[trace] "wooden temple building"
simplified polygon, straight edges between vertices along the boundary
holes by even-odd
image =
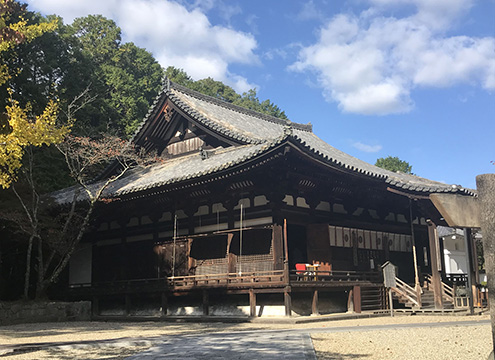
[[[248,315],[283,314],[287,315],[370,310],[386,308],[381,267],[387,260],[397,266],[396,297],[412,306],[424,307],[426,291],[433,293],[430,303],[439,309],[452,296],[442,282],[441,250],[435,228],[444,221],[428,197],[433,193],[453,193],[472,197],[472,190],[381,169],[339,151],[316,136],[310,124],[300,124],[250,111],[166,81],[163,89],[132,140],[138,147],[157,152],[164,161],[136,171],[114,183],[106,195],[117,200],[99,205],[97,218],[72,258],[68,278],[68,299],[92,299],[94,314],[112,313],[116,309],[126,315],[151,313],[165,315],[196,313],[216,315],[230,306],[231,314],[241,310]],[[61,204],[68,202],[71,196],[68,190],[55,193],[56,201]]]

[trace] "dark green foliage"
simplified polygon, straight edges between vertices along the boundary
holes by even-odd
[[[217,81],[209,77],[201,80],[194,81],[184,70],[170,66],[165,70],[165,75],[172,81],[178,84],[199,92],[248,109],[283,119],[288,119],[284,112],[278,106],[268,100],[268,99],[261,102],[257,96],[256,89],[251,89],[246,93],[241,94],[236,93],[234,89],[227,85],[219,81]]]
[[[29,11],[25,17],[32,23],[36,23],[56,18],[58,22],[58,29],[1,54],[0,60],[8,66],[13,76],[0,90],[0,101],[6,101],[8,87],[14,90],[14,96],[24,107],[28,102],[32,105],[33,113],[40,113],[50,99],[59,99],[62,113],[73,99],[89,87],[91,96],[95,97],[94,101],[86,105],[77,113],[73,133],[84,135],[90,135],[107,131],[123,137],[129,137],[145,115],[150,105],[160,89],[164,71],[150,53],[132,43],[121,43],[121,31],[114,22],[99,15],[76,19],[71,25],[64,25],[62,19],[54,17],[44,18]]]
[[[412,167],[408,162],[401,160],[397,157],[387,156],[389,157],[383,158],[379,158],[374,165],[384,169],[395,172],[400,172],[408,174],[413,174],[412,171]]]
[[[144,117],[148,108],[158,93],[163,75],[163,71],[161,67],[149,52],[136,46],[132,43],[121,44],[121,31],[113,21],[99,15],[76,19],[68,28],[68,32],[78,39],[82,54],[90,60],[87,69],[85,86],[89,85],[97,97],[95,101],[84,109],[85,123],[81,128],[102,131],[110,131],[124,137],[130,136]],[[77,120],[82,120],[79,114]]]
[[[256,89],[250,89],[247,93],[243,93],[242,97],[234,102],[234,104],[262,113],[283,119],[287,119],[285,112],[281,110],[278,106],[271,102],[268,98],[262,102],[258,99]]]

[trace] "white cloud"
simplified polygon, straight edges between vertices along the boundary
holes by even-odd
[[[414,106],[410,95],[417,87],[448,87],[456,84],[465,83],[491,90],[495,89],[495,37],[478,38],[465,36],[447,36],[446,31],[450,23],[470,8],[472,1],[450,0],[370,0],[375,6],[361,13],[360,16],[340,14],[328,21],[319,31],[319,38],[315,44],[303,48],[299,51],[298,60],[288,68],[295,71],[311,71],[316,74],[317,80],[327,99],[337,102],[341,111],[364,114],[386,114],[407,112]],[[383,15],[387,9],[399,5],[412,7],[410,13],[401,18]]]
[[[254,51],[258,45],[255,39],[251,34],[238,31],[228,27],[211,24],[205,12],[211,9],[215,4],[214,0],[205,3],[185,6],[180,3],[168,0],[73,0],[69,1],[57,0],[28,0],[30,7],[47,14],[54,13],[61,15],[66,23],[70,23],[74,18],[94,14],[100,14],[113,19],[122,30],[123,36],[126,41],[131,41],[153,53],[156,59],[165,67],[172,65],[183,69],[195,79],[205,78],[209,76],[226,83],[241,92],[257,86],[249,83],[246,79],[229,71],[229,64],[256,64],[260,61]],[[229,14],[233,15],[239,10],[235,8],[229,9]]]
[[[359,142],[354,142],[352,145],[352,146],[361,151],[369,153],[374,153],[379,152],[382,148],[382,146],[380,145],[370,145]]]
[[[300,11],[296,16],[297,19],[301,21],[314,20],[320,20],[323,18],[322,14],[316,7],[313,1],[314,0],[310,0],[310,1],[304,3]]]

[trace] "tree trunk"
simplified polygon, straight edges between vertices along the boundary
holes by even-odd
[[[27,300],[29,295],[30,275],[31,269],[31,261],[32,253],[33,241],[35,236],[31,235],[28,242],[28,247],[26,255],[26,264],[25,273],[24,288],[24,292],[23,297],[26,301]]]
[[[481,225],[483,241],[483,247],[485,262],[485,267],[487,274],[487,282],[489,301],[492,330],[492,357],[495,346],[495,174],[484,174],[476,176],[476,180],[481,209]]]
[[[41,237],[38,237],[38,244],[37,267],[37,280],[35,298],[37,300],[44,299],[48,298],[47,297],[46,291],[42,287],[43,280],[45,276],[45,270],[43,258],[43,243]]]
[[[63,256],[61,260],[57,265],[53,271],[49,276],[39,283],[39,287],[38,287],[40,294],[46,293],[48,286],[53,283],[56,282],[61,273],[67,265],[77,245],[82,238],[88,226],[90,219],[92,213],[96,202],[96,200],[91,200],[89,207],[81,225],[80,226],[79,231],[75,239],[68,250]]]

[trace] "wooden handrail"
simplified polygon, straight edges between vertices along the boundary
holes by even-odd
[[[311,270],[307,271],[295,270],[290,270],[290,276],[291,280],[300,281],[317,281],[315,282],[323,281],[327,282],[334,281],[338,282],[347,281],[358,281],[377,282],[381,283],[382,281],[380,273],[374,272],[344,271],[322,270]]]
[[[420,303],[416,292],[414,288],[413,288],[403,281],[397,277],[395,277],[396,282],[397,286],[390,289],[400,296],[404,297],[415,305],[419,307]]]
[[[171,277],[166,278],[167,285],[174,287],[185,288],[194,286],[217,285],[244,285],[245,286],[253,283],[272,282],[283,283],[284,271],[282,270],[275,270],[273,271],[252,272],[234,273],[210,274],[189,276]]]
[[[414,305],[419,306],[419,304],[416,299],[404,292],[399,288],[395,287],[391,287],[392,291],[401,296],[404,297],[414,304]]]
[[[442,287],[444,298],[449,301],[452,302],[454,301],[454,291],[452,287],[451,287],[447,284],[443,282],[441,283]]]
[[[446,300],[450,302],[454,302],[454,291],[452,287],[442,281],[441,280],[442,292],[442,297]],[[427,289],[429,289],[432,282],[430,274],[424,274],[426,285],[427,283]]]

